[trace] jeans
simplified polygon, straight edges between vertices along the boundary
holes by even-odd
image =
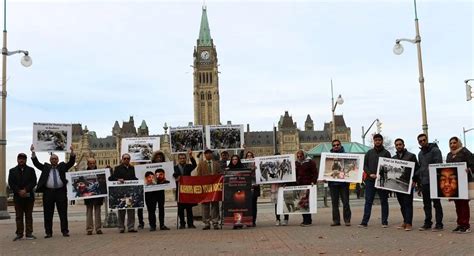
[[[361,224],[366,225],[368,224],[371,214],[372,206],[376,191],[379,195],[382,209],[381,213],[382,221],[382,225],[388,225],[389,206],[388,203],[388,191],[384,190],[376,189],[374,180],[365,180],[365,200],[364,213],[363,218]]]
[[[428,184],[423,184],[422,187],[423,204],[424,206],[425,218],[424,225],[427,226],[431,227],[433,223],[432,220],[432,208],[431,210],[432,204],[433,202],[433,206],[435,209],[436,228],[437,227],[442,228],[443,226],[442,219],[443,221],[443,211],[442,206],[440,202],[440,199],[431,199],[430,194],[430,185]]]
[[[412,225],[413,213],[413,190],[410,194],[398,193],[396,193],[396,196],[399,203],[401,212],[403,217],[403,220],[404,224],[408,224]]]
[[[341,185],[336,185],[330,186],[330,190],[332,205],[332,213],[333,223],[338,224],[340,224],[339,199],[340,198],[341,199],[343,206],[343,218],[345,223],[350,223],[351,219],[351,211],[349,203],[349,184],[343,184]]]

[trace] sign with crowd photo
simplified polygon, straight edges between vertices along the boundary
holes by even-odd
[[[223,183],[223,175],[210,175],[208,176],[181,176],[179,186],[179,203],[188,203],[193,204],[211,202],[215,202],[222,201]]]
[[[188,127],[170,127],[170,141],[171,153],[186,153],[190,148],[192,152],[193,151],[204,151],[204,132],[202,126],[190,126]]]
[[[280,187],[278,191],[277,214],[310,214],[317,213],[317,186],[313,185],[308,185],[306,186],[292,186]]]
[[[64,152],[68,151],[71,146],[72,142],[72,124],[43,123],[33,123],[33,144],[36,152],[55,152],[57,151]]]
[[[335,153],[321,153],[320,170],[318,180],[333,181],[355,183],[361,183],[362,181],[363,170],[364,162],[364,155],[362,154]]]
[[[284,183],[287,182],[296,182],[296,175],[295,158],[293,154],[289,154],[287,155],[270,156],[262,157],[255,157],[255,169],[256,183],[259,184]]]
[[[69,182],[67,184],[68,200],[74,200],[95,198],[107,196],[107,181],[109,177],[110,173],[110,169],[98,169],[96,170],[92,170],[72,172],[66,172],[66,178]]]
[[[412,185],[412,178],[414,174],[415,162],[401,160],[389,158],[380,157],[379,160],[377,170],[377,176],[375,184],[375,187],[381,189],[388,190],[401,193],[410,194]]]
[[[142,180],[128,180],[123,182],[115,181],[108,181],[107,183],[109,195],[108,198],[108,205],[109,209],[114,210],[129,209],[144,208],[144,188]]]
[[[253,220],[252,209],[252,174],[250,170],[243,170],[239,171],[227,171],[224,177],[224,195],[223,206],[224,224],[237,225],[245,224],[246,225],[251,225]]]
[[[431,198],[442,199],[469,199],[468,190],[468,174],[466,171],[467,167],[466,162],[456,162],[458,163],[435,164],[429,164],[430,194]]]
[[[243,125],[210,125],[206,127],[206,144],[209,149],[242,149],[244,142],[244,130]]]
[[[176,188],[176,184],[175,179],[173,176],[174,168],[173,162],[169,161],[170,162],[155,163],[139,165],[135,165],[135,172],[138,179],[143,181],[144,185],[144,191],[146,192],[162,190],[166,190]]]
[[[153,152],[160,150],[160,137],[136,137],[134,138],[123,138],[121,142],[121,155],[128,153],[131,157],[131,162],[150,162],[153,154]]]

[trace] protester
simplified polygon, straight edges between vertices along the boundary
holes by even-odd
[[[418,158],[420,166],[418,173],[414,173],[419,178],[421,185],[421,192],[422,192],[425,217],[424,225],[418,229],[421,231],[431,229],[432,225],[432,202],[435,209],[435,216],[436,222],[435,227],[431,230],[435,232],[443,230],[443,211],[440,199],[431,199],[430,190],[429,165],[443,162],[442,158],[442,154],[438,147],[436,143],[428,143],[428,139],[426,134],[421,134],[416,137],[420,146],[420,151],[418,155]]]
[[[255,169],[256,171],[255,163],[252,164],[248,166],[252,169],[252,211],[253,221],[252,226],[256,228],[257,210],[257,204],[258,198],[261,194],[261,192],[259,184],[256,184]],[[250,160],[254,159],[254,153],[248,150],[244,158]],[[245,149],[245,144],[244,147]]]
[[[388,206],[388,193],[386,190],[376,189],[375,186],[375,182],[378,163],[380,157],[391,158],[391,154],[384,148],[383,143],[383,136],[380,134],[375,134],[373,137],[374,144],[374,148],[370,149],[365,155],[364,161],[365,183],[365,202],[363,219],[359,225],[359,227],[367,228],[370,219],[373,202],[376,191],[379,195],[382,209],[381,214],[381,220],[383,229],[388,227],[389,204]]]
[[[202,211],[204,226],[203,230],[209,230],[211,221],[214,229],[219,229],[218,223],[219,217],[219,202],[209,202],[207,203],[202,203]],[[200,162],[197,168],[197,176],[204,176],[221,174],[220,164],[212,159],[213,154],[212,150],[207,149],[204,153],[204,160],[200,161]]]
[[[412,231],[413,207],[413,189],[418,181],[418,176],[413,176],[412,188],[409,194],[401,193],[397,192],[396,196],[399,203],[401,212],[402,214],[403,220],[402,224],[397,229],[403,229],[406,231]],[[397,138],[394,143],[395,144],[396,154],[391,158],[395,159],[409,161],[415,163],[415,167],[413,171],[417,173],[419,166],[416,156],[405,148],[404,140],[400,138]]]
[[[67,208],[68,204],[67,195],[67,190],[66,185],[68,181],[66,180],[65,173],[75,164],[75,154],[73,151],[73,147],[70,148],[71,151],[69,161],[66,163],[63,162],[59,163],[59,159],[57,155],[51,154],[50,159],[50,163],[41,164],[36,156],[34,146],[31,145],[32,158],[34,166],[41,171],[41,174],[37,186],[36,192],[43,192],[43,206],[44,216],[45,238],[51,238],[53,234],[53,223],[54,207],[56,206],[60,219],[61,231],[64,237],[69,237],[68,221],[67,216]]]
[[[339,182],[329,181],[328,184],[330,191],[332,206],[332,218],[333,220],[331,226],[340,226],[341,224],[340,220],[339,203],[339,199],[341,199],[343,206],[343,219],[346,226],[351,226],[351,211],[349,203],[349,182]],[[329,151],[332,153],[345,153],[345,150],[341,143],[337,138],[332,141],[332,149]]]
[[[32,167],[26,165],[27,157],[23,152],[17,155],[17,166],[9,170],[8,184],[13,193],[13,199],[15,207],[16,221],[16,237],[12,240],[15,241],[22,239],[24,234],[27,240],[37,239],[33,234],[33,219],[32,215],[35,198],[34,188],[37,183],[37,179],[35,171]]]
[[[296,154],[296,175],[297,185],[312,185],[316,184],[318,176],[318,171],[315,162],[310,159],[306,158],[306,156],[303,150],[299,150]],[[302,214],[303,221],[300,225],[304,227],[312,225],[312,218],[311,214]]]
[[[101,216],[101,207],[103,203],[104,198],[100,198],[85,199],[84,202],[86,206],[86,227],[87,235],[92,235],[94,228],[94,220],[95,218],[95,228],[96,234],[103,234],[101,229],[102,225]],[[89,158],[87,161],[87,170],[93,170],[97,169],[96,160],[93,158]],[[101,193],[106,193],[106,189],[108,189],[104,186],[104,182],[99,182],[99,189]],[[94,219],[93,218],[94,215]]]
[[[182,153],[178,154],[178,164],[174,166],[174,171],[173,176],[176,181],[176,187],[177,187],[176,191],[177,195],[176,195],[178,203],[179,229],[185,229],[186,223],[184,216],[184,212],[186,209],[186,216],[188,228],[195,229],[193,217],[193,212],[192,208],[196,205],[195,204],[179,203],[178,194],[179,196],[179,185],[181,176],[191,176],[191,173],[197,166],[196,162],[192,154],[192,152],[189,148],[188,153],[191,164],[187,164],[186,154]]]
[[[244,166],[241,162],[240,157],[237,155],[233,155],[228,165],[227,166],[226,171],[232,171],[238,169],[243,169],[244,167]],[[241,224],[234,224],[233,229],[242,229],[243,227],[243,225]]]
[[[446,161],[447,163],[458,162],[466,162],[467,168],[466,170],[468,178],[468,182],[473,182],[474,159],[474,155],[466,148],[462,144],[458,137],[452,137],[449,141],[450,152],[447,154]],[[469,200],[457,199],[453,199],[456,207],[457,221],[457,226],[452,232],[463,234],[471,232],[469,220],[470,220],[470,213]]]
[[[123,182],[129,180],[138,180],[135,175],[135,171],[134,167],[130,163],[130,154],[126,153],[122,155],[121,164],[115,167],[113,172],[109,179],[110,181],[114,181]],[[135,209],[118,209],[118,227],[121,234],[125,232],[125,216],[127,213],[127,226],[128,232],[133,233],[137,232],[135,228]]]
[[[219,162],[221,170],[225,170],[227,168],[229,159],[229,155],[228,151],[222,151],[220,154],[220,160]]]

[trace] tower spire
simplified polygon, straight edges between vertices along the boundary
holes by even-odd
[[[207,8],[205,4],[204,4],[202,8],[202,13],[201,20],[200,29],[199,33],[198,46],[212,46],[212,40],[210,32],[209,24],[207,14]]]

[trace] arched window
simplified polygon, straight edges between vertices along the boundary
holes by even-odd
[[[205,97],[203,92],[201,92],[201,100],[205,100]]]
[[[208,91],[207,95],[207,99],[210,100],[212,99],[212,96],[210,91]]]

